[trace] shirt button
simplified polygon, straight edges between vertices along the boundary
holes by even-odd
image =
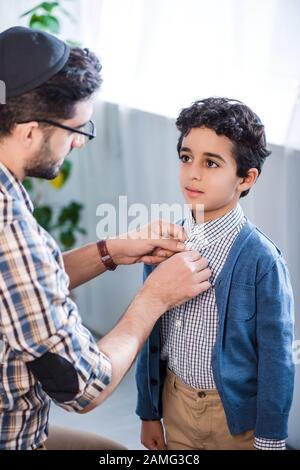
[[[175,324],[176,328],[180,328],[181,326],[181,321],[182,320],[179,319],[175,320]]]
[[[206,393],[202,391],[201,391],[199,392],[198,393],[198,397],[202,398],[206,397]]]

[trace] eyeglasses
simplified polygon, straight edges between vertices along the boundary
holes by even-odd
[[[86,137],[90,140],[93,140],[96,136],[96,128],[94,122],[91,120],[83,126],[79,128],[73,128],[51,120],[47,119],[33,119],[24,121],[16,123],[19,124],[23,124],[34,121],[44,123],[66,130],[70,132],[75,133],[82,135]]]

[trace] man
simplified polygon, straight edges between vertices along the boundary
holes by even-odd
[[[180,227],[159,222],[127,237],[98,242],[62,255],[54,240],[37,224],[32,214],[32,204],[21,182],[27,175],[51,179],[57,175],[66,155],[74,148],[79,148],[96,135],[91,120],[94,94],[101,84],[101,66],[95,55],[87,50],[72,48],[51,35],[16,26],[0,34],[0,78],[6,85],[6,105],[0,105],[0,266],[0,336],[3,346],[0,374],[0,449],[42,449],[48,435],[48,413],[51,399],[66,409],[84,413],[98,406],[114,389],[128,370],[157,320],[166,311],[208,289],[210,272],[206,261],[193,251],[185,252],[181,242],[186,238]],[[170,257],[156,269],[139,292],[115,328],[96,344],[88,330],[83,327],[77,308],[69,296],[69,291],[110,269],[115,269],[117,265],[141,262],[157,264]],[[90,436],[83,436],[70,432],[52,430],[47,445],[48,449],[63,448],[113,449],[121,447],[114,443]]]

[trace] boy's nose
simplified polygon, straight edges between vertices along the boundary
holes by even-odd
[[[201,180],[202,178],[202,170],[198,167],[200,166],[193,165],[190,169],[190,173],[189,175],[191,179],[196,180]]]

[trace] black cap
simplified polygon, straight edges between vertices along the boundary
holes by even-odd
[[[13,27],[1,33],[0,34],[0,80],[4,82],[6,87],[6,97],[9,98],[18,96],[32,90],[45,82],[61,70],[64,66],[69,58],[70,50],[69,46],[65,43],[51,34],[23,27]]]

